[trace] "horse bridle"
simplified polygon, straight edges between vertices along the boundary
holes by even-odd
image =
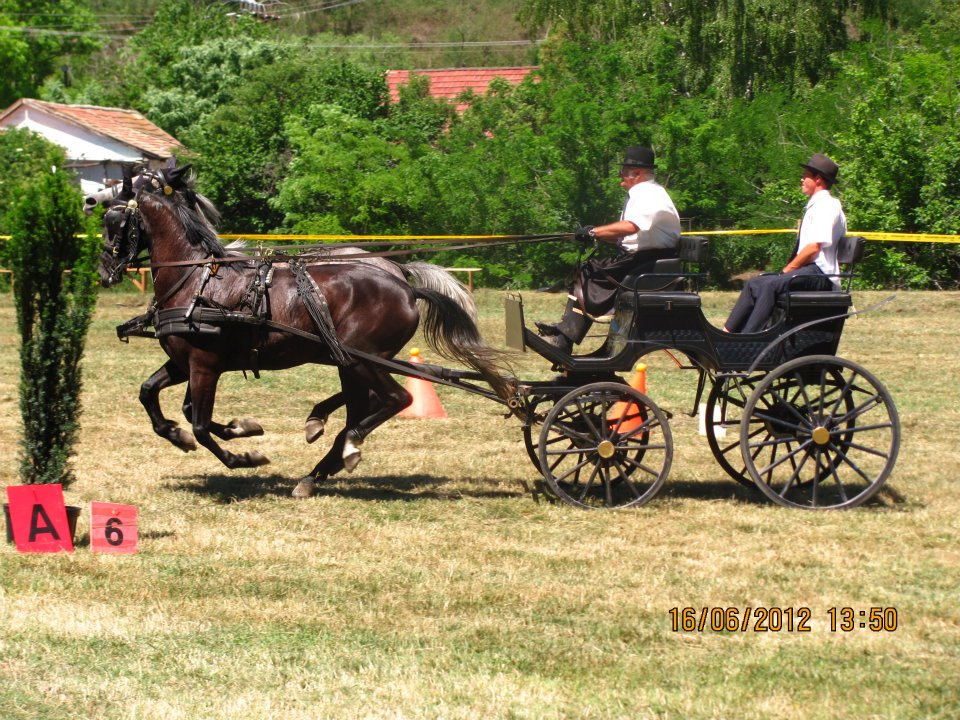
[[[107,241],[106,246],[114,260],[114,265],[109,274],[113,283],[119,282],[125,269],[130,266],[139,267],[139,255],[142,250],[141,241],[144,231],[142,215],[140,211],[140,201],[144,193],[171,195],[174,191],[160,170],[142,171],[137,177],[137,186],[134,190],[134,178],[125,175],[123,182],[123,188],[117,197],[118,201],[109,207],[105,214],[105,225],[107,229]],[[123,212],[116,233],[110,231],[110,213]]]

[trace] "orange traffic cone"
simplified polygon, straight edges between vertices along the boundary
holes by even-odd
[[[408,377],[404,388],[413,398],[412,404],[399,413],[399,417],[424,419],[431,418],[446,418],[447,415],[438,398],[432,382],[420,378]],[[422,363],[419,348],[412,348],[410,352],[410,362],[415,364]]]
[[[608,414],[608,421],[612,427],[617,427],[619,433],[627,433],[641,426],[645,419],[641,414],[640,408],[634,403],[629,403],[621,401],[613,405]],[[646,395],[646,364],[638,363],[628,382],[631,388]],[[619,421],[624,418],[622,422]]]

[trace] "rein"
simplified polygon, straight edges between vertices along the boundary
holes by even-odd
[[[291,257],[286,250],[307,250],[308,252],[299,256],[307,265],[324,264],[349,260],[395,257],[415,254],[478,248],[497,247],[502,245],[557,241],[571,237],[566,234],[504,236],[501,240],[484,243],[467,243],[452,245],[445,244],[441,247],[416,247],[375,252],[349,253],[335,255],[327,253],[326,248],[317,249],[317,245],[304,245],[282,246],[270,249],[270,254],[253,254],[229,256],[217,258],[217,262],[224,264],[247,262],[255,260],[272,259],[281,263],[289,262]],[[410,245],[422,243],[439,244],[449,242],[440,239],[419,241],[363,241],[356,243],[350,243],[350,247],[371,247],[387,245]],[[193,266],[206,264],[209,259],[150,262],[150,268]],[[310,251],[314,252],[317,257],[310,257]]]

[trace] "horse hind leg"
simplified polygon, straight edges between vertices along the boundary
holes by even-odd
[[[187,378],[186,374],[175,365],[172,361],[168,361],[141,384],[139,398],[150,419],[154,432],[185,452],[197,450],[197,444],[193,436],[188,432],[179,427],[177,423],[168,419],[163,415],[159,400],[159,393],[164,389],[185,382]]]
[[[211,420],[209,428],[211,433],[220,439],[227,440],[246,437],[259,436],[264,434],[263,428],[254,418],[232,418],[227,425]],[[185,418],[192,423],[193,419],[193,408],[190,388],[188,383],[182,408]]]
[[[301,479],[291,494],[296,498],[307,498],[314,494],[317,483],[345,468],[350,473],[356,468],[362,458],[361,447],[366,436],[378,426],[410,404],[412,399],[405,389],[387,373],[374,369],[358,366],[351,369],[340,369],[342,387],[351,389],[342,393],[346,396],[347,416],[346,425],[337,436],[330,450],[307,476]]]

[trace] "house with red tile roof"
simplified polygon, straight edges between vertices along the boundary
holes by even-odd
[[[153,168],[162,166],[166,160],[183,147],[176,139],[152,123],[139,112],[125,109],[84,105],[69,105],[24,98],[17,101],[0,114],[0,130],[6,127],[26,128],[65,148],[69,167],[77,174],[85,191],[102,188],[105,179],[118,179],[122,177],[122,164],[140,162]]]
[[[537,69],[536,66],[521,66],[517,67],[496,67],[408,70],[389,70],[386,78],[391,101],[395,103],[399,100],[399,88],[409,83],[413,75],[426,77],[429,81],[429,93],[433,98],[455,101],[464,91],[471,90],[478,95],[485,94],[491,81],[497,76],[515,86]],[[461,113],[470,103],[459,102],[456,108]]]

